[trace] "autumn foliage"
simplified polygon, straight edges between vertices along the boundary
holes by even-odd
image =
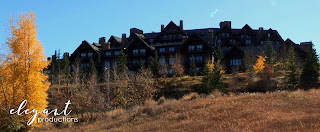
[[[11,19],[10,27],[11,31],[11,36],[8,38],[7,45],[10,51],[6,56],[6,57],[0,68],[0,73],[1,77],[0,86],[1,91],[0,94],[0,105],[2,109],[0,113],[8,111],[11,109],[17,109],[23,100],[27,100],[28,101],[25,109],[36,109],[40,111],[46,108],[48,104],[47,100],[47,94],[46,92],[50,84],[47,80],[48,76],[43,73],[43,69],[48,66],[48,62],[45,57],[43,48],[41,43],[37,38],[37,26],[35,22],[36,15],[32,11],[28,14],[21,14],[16,25],[12,16]],[[33,115],[31,114],[27,114],[14,119],[19,122],[16,124],[22,123],[22,125],[26,125],[26,121]],[[0,119],[1,123],[6,122],[13,117],[9,115]],[[34,123],[31,125],[35,125],[38,123]],[[46,115],[39,115],[43,117]],[[18,130],[21,128],[17,128]]]

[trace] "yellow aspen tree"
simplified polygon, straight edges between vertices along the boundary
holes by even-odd
[[[3,81],[1,81],[3,87],[1,92],[3,96],[0,96],[1,101],[7,101],[8,107],[16,109],[20,104],[23,100],[27,100],[27,104],[24,108],[29,110],[36,109],[37,111],[41,111],[46,108],[48,104],[47,100],[48,96],[46,92],[48,89],[50,84],[47,79],[47,75],[43,73],[43,69],[47,67],[49,63],[46,59],[44,52],[43,46],[37,38],[37,26],[35,21],[36,15],[32,12],[26,14],[20,14],[16,24],[12,16],[10,26],[11,34],[7,41],[7,45],[10,51],[5,60],[0,70],[2,77]],[[32,114],[25,114],[22,119],[24,125],[29,120]],[[46,116],[44,114],[40,114],[41,118]],[[35,122],[31,125],[35,125],[38,123]]]
[[[265,66],[265,64],[266,58],[263,56],[257,56],[260,58],[258,58],[256,63],[253,67],[256,72],[256,73],[260,73],[264,70]]]

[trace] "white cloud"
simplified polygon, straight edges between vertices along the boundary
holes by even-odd
[[[215,9],[212,13],[211,11],[210,17],[212,18],[218,13],[219,9]]]

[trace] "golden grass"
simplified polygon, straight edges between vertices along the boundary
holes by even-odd
[[[118,109],[113,112],[114,119],[110,117],[112,113],[108,112],[108,118],[91,124],[81,125],[63,129],[53,129],[48,131],[320,131],[320,90],[314,90],[304,91],[299,90],[294,92],[282,91],[264,94],[258,93],[249,93],[236,96],[215,96],[211,95],[207,97],[197,97],[196,99],[190,100],[195,94],[188,95],[180,100],[165,100],[161,103],[155,102],[150,100],[143,106],[136,107],[129,110]]]

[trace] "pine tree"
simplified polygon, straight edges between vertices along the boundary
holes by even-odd
[[[266,46],[265,54],[266,58],[266,63],[267,63],[272,66],[273,66],[273,65],[275,62],[275,52],[273,48],[273,46],[270,41],[269,39]]]
[[[128,67],[126,66],[127,62],[127,55],[122,51],[124,50],[121,50],[119,55],[117,59],[117,71],[118,73],[122,73],[128,70]]]
[[[250,54],[249,56],[248,52],[245,51],[244,54],[242,66],[243,66],[244,71],[246,71],[250,70],[251,62],[252,62],[251,59]]]
[[[296,86],[299,82],[299,72],[298,68],[297,59],[296,53],[293,47],[291,46],[289,49],[287,56],[286,63],[285,62],[286,72],[285,81],[288,86],[293,88],[297,87]]]
[[[98,74],[98,70],[96,68],[94,61],[91,59],[90,58],[89,66],[87,70],[89,74],[90,75],[94,75],[92,74],[97,75]]]
[[[220,60],[221,63],[223,63],[225,59],[224,58],[223,51],[221,47],[221,45],[219,45],[218,48],[217,59]]]
[[[193,55],[192,58],[190,65],[190,73],[188,73],[192,76],[196,76],[197,74],[197,69],[196,65],[195,58]]]
[[[70,64],[69,57],[65,54],[64,53],[63,58],[61,62],[61,69],[67,81],[68,80],[70,79],[70,69],[69,68]]]
[[[151,66],[150,67],[153,75],[158,77],[160,74],[159,73],[160,69],[160,65],[159,58],[157,54],[156,52],[154,57],[151,57]]]
[[[24,109],[33,110],[31,109],[42,110],[46,108],[48,104],[47,100],[48,96],[46,91],[48,90],[50,84],[48,81],[48,76],[42,72],[49,64],[44,54],[43,46],[37,38],[37,26],[35,22],[36,15],[32,11],[28,14],[21,14],[16,25],[13,18],[11,18],[11,23],[10,27],[11,31],[11,35],[8,39],[7,44],[10,50],[10,52],[7,56],[5,61],[2,66],[0,71],[3,78],[1,86],[0,102],[5,102],[6,106],[0,106],[2,108],[14,108],[16,111],[20,104],[23,100],[27,100],[27,104]],[[17,123],[26,126],[26,122],[30,119],[33,114],[24,114],[18,117],[23,122]],[[0,128],[2,131],[6,125],[2,121],[7,118],[1,117],[0,122],[2,128]],[[47,116],[40,112],[38,116],[45,117]],[[30,125],[35,126],[39,123],[34,122]]]
[[[205,76],[209,74],[209,66],[208,68],[209,63],[208,59],[206,59],[201,72],[201,75]]]
[[[316,51],[317,50],[313,49],[313,45],[309,47],[309,53],[308,51],[307,57],[303,66],[302,72],[300,78],[300,82],[301,86],[306,86],[304,87],[312,86],[318,82],[319,72],[319,61],[317,56]]]

